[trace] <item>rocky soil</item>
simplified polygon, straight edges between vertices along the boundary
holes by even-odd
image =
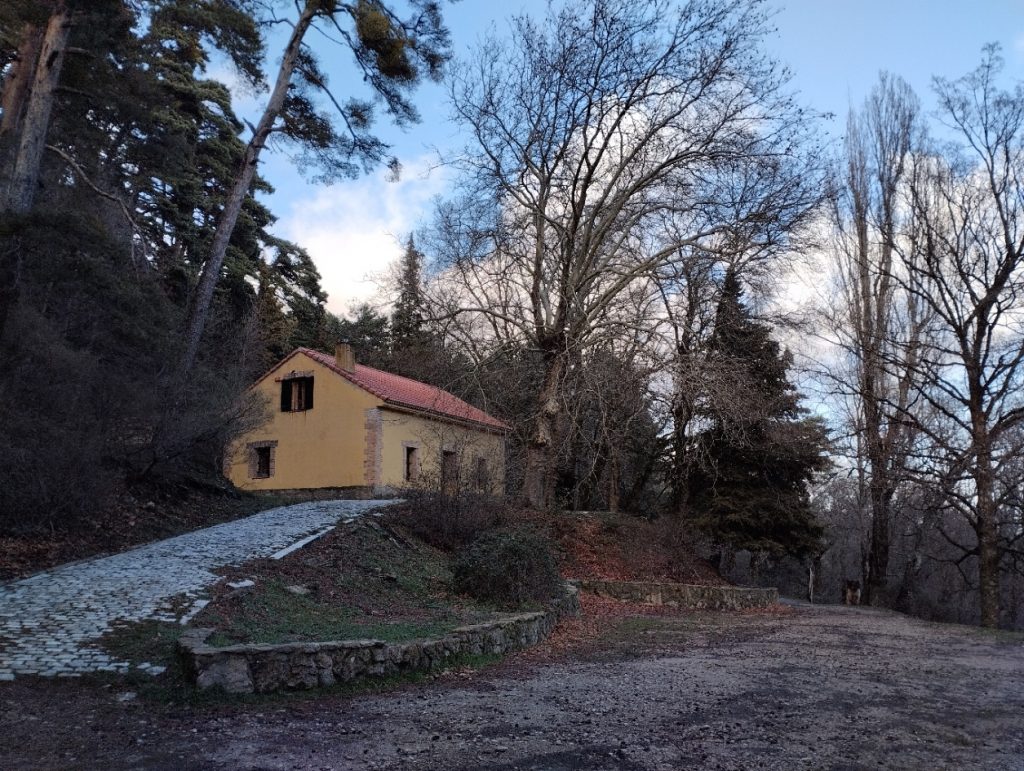
[[[891,768],[905,769],[1024,768],[1024,636],[929,623],[866,608],[799,606],[789,613],[749,614],[703,613],[606,618],[600,637],[544,655],[526,653],[479,672],[453,673],[430,683],[404,686],[384,694],[342,695],[168,706],[134,697],[119,684],[20,679],[0,687],[0,765],[5,768],[94,768],[333,769],[354,768],[466,769]]]

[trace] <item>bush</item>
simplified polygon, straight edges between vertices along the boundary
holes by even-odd
[[[486,534],[459,553],[454,564],[454,589],[477,599],[512,607],[550,600],[560,592],[562,584],[550,541],[534,531],[520,529],[509,531],[499,531]]]
[[[483,534],[505,524],[510,520],[511,512],[506,503],[500,499],[477,493],[461,491],[453,495],[446,495],[439,492],[419,489],[403,491],[404,503],[391,509],[386,516],[388,522],[402,527],[426,543],[446,551],[454,551],[469,544]]]

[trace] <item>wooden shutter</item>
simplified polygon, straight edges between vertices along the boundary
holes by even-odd
[[[305,378],[306,384],[306,402],[305,409],[309,410],[313,408],[314,404],[313,396],[314,394],[314,377]]]
[[[281,401],[280,403],[282,412],[287,412],[291,411],[292,395],[292,381],[286,379],[281,382]]]

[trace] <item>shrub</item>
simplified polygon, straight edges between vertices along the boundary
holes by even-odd
[[[391,509],[385,517],[388,522],[402,527],[426,543],[446,551],[454,551],[472,542],[484,533],[504,525],[510,520],[511,511],[503,500],[482,494],[462,491],[452,495],[446,495],[435,491],[412,489],[403,492],[404,503]]]
[[[496,531],[484,535],[459,553],[453,566],[455,590],[481,600],[512,607],[549,600],[559,594],[562,584],[550,542],[535,531],[519,529],[508,531]]]

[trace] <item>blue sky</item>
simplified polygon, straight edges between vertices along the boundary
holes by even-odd
[[[917,91],[928,111],[933,107],[929,86],[934,75],[955,78],[977,67],[984,44],[995,41],[1003,47],[1006,80],[1024,80],[1024,0],[776,0],[775,33],[765,40],[766,49],[792,70],[792,86],[811,109],[836,115],[821,126],[833,138],[840,139],[849,107],[860,105],[883,69],[902,76]],[[443,87],[428,83],[416,95],[423,122],[404,131],[379,123],[379,134],[392,144],[405,169],[400,182],[387,182],[385,173],[378,171],[357,180],[321,186],[302,178],[285,152],[264,153],[261,172],[277,189],[267,202],[279,218],[275,232],[308,248],[320,269],[332,312],[344,312],[362,299],[379,302],[374,281],[402,251],[399,242],[430,214],[432,199],[446,190],[446,171],[436,166],[436,151],[461,144],[454,127],[448,122]],[[547,3],[543,0],[497,3],[486,0],[463,0],[444,7],[456,56],[465,55],[473,43],[493,25],[503,32],[506,19],[520,8],[540,16]],[[323,49],[321,55],[340,93],[347,78],[356,80],[343,51]],[[239,98],[239,112],[249,115],[259,104],[259,96]]]

